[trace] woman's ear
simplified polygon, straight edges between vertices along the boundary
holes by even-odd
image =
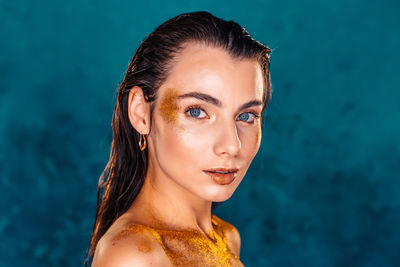
[[[145,101],[143,92],[141,88],[137,86],[133,86],[130,91],[128,98],[128,114],[130,122],[135,129],[141,134],[148,134],[150,130],[150,103]]]

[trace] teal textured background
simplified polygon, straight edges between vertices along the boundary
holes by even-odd
[[[140,41],[165,20],[184,12],[206,10],[222,18],[238,22],[255,38],[273,49],[271,68],[273,95],[267,111],[261,148],[242,183],[231,199],[217,208],[214,213],[238,227],[242,240],[241,258],[246,266],[400,266],[400,226],[400,93],[398,84],[400,33],[400,3],[392,0],[371,1],[353,0],[293,1],[152,1],[55,1],[1,0],[0,89],[0,266],[77,266],[82,265],[94,218],[97,180],[108,159],[111,136],[111,120],[116,90]]]

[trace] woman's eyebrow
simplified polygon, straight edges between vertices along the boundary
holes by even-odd
[[[198,92],[189,92],[178,96],[179,99],[188,98],[192,97],[198,99],[212,104],[218,107],[220,107],[222,106],[222,102],[216,98],[210,95]],[[248,102],[241,105],[238,109],[238,111],[241,110],[254,106],[263,105],[263,102],[259,100],[252,100]]]

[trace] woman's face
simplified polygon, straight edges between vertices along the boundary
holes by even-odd
[[[210,47],[199,44],[189,43],[179,55],[165,83],[159,88],[158,95],[153,113],[151,129],[148,140],[150,162],[149,169],[156,179],[164,179],[163,184],[168,184],[180,190],[208,201],[224,201],[231,196],[243,178],[259,148],[261,140],[261,119],[263,88],[263,77],[261,67],[255,59],[240,60],[231,58],[223,49]],[[221,175],[204,172],[215,168],[238,169],[236,174]]]

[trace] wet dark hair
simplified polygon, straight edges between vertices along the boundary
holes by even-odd
[[[113,140],[112,140],[109,160],[100,177],[98,185],[96,215],[89,246],[86,252],[85,261],[85,267],[88,261],[88,252],[92,260],[98,242],[115,220],[129,208],[137,196],[143,185],[148,166],[148,149],[140,150],[138,144],[140,135],[131,124],[128,115],[128,97],[130,90],[133,86],[139,86],[142,90],[146,101],[151,102],[150,117],[154,109],[154,101],[157,97],[157,90],[167,78],[177,56],[186,44],[193,42],[224,49],[234,59],[254,59],[258,61],[262,69],[264,78],[263,113],[271,97],[270,62],[271,49],[250,37],[249,33],[236,22],[223,20],[214,16],[210,12],[201,11],[181,14],[165,22],[144,38],[129,65],[124,78],[120,85],[112,119]]]

